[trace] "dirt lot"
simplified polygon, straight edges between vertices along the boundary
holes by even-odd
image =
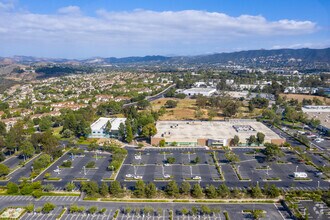
[[[307,99],[311,99],[316,98],[320,100],[324,103],[326,99],[326,103],[325,104],[329,105],[330,103],[330,98],[326,98],[318,96],[302,94],[280,94],[281,98],[282,97],[286,96],[287,98],[287,100],[293,99],[297,99],[301,103],[304,98]]]
[[[182,99],[168,98],[164,98],[151,102],[153,110],[158,110],[164,105],[167,100],[173,100],[178,101],[178,104],[176,108],[168,109],[166,109],[166,113],[162,116],[161,115],[160,120],[191,120],[196,119],[195,115],[196,105],[196,100],[194,99]],[[205,113],[204,114],[200,119],[204,120],[208,119],[208,111],[207,109],[203,109],[201,110]],[[213,118],[213,120],[221,120],[224,118],[220,116],[218,116]],[[218,113],[221,114],[221,112]]]

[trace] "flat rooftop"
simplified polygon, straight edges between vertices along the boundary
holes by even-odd
[[[153,138],[164,138],[168,142],[195,142],[199,139],[229,139],[234,137],[234,135],[238,135],[240,139],[240,142],[245,143],[247,138],[248,138],[252,135],[256,135],[258,131],[265,134],[265,142],[269,142],[273,139],[283,139],[266,126],[263,124],[254,120],[230,120],[228,121],[158,121],[156,125],[158,133]]]
[[[320,124],[325,127],[329,129],[330,127],[330,112],[304,112],[309,116],[307,117],[312,118],[320,120]]]
[[[214,88],[208,88],[194,87],[196,88],[192,88],[184,90],[184,92],[214,92],[217,90]]]
[[[118,130],[120,123],[125,123],[126,119],[127,118],[109,118],[101,117],[91,125],[92,130],[99,130],[103,129],[108,121],[110,121],[111,125],[111,130]]]

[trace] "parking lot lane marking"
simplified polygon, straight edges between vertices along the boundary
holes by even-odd
[[[61,219],[63,219],[65,216],[65,219],[63,220],[67,220],[67,219],[69,215],[68,213],[65,213]]]
[[[274,207],[275,205],[276,209],[281,216],[283,220],[285,220],[284,216],[283,216],[278,207],[274,202]]]

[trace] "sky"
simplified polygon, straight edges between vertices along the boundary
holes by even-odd
[[[19,55],[43,57],[84,59],[94,57],[118,57],[156,55],[173,56],[178,55],[195,55],[255,49],[302,48],[325,48],[330,46],[330,0],[324,0],[92,0],[0,0],[0,56],[10,56]]]

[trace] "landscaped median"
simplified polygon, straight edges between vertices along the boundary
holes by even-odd
[[[224,181],[225,179],[221,169],[221,167],[218,162],[218,160],[216,156],[215,152],[214,150],[211,154],[213,161],[215,165],[217,171],[219,175],[220,176],[218,180],[220,181]],[[216,180],[218,179],[213,179]]]
[[[132,199],[109,198],[108,198],[86,198],[83,200],[90,201],[113,202],[140,203],[212,203],[229,203],[227,204],[236,203],[276,203],[280,201],[280,199],[279,198],[271,199],[255,199],[251,198],[243,199],[140,199],[136,198]]]
[[[232,165],[232,167],[235,172],[235,173],[239,180],[240,181],[248,182],[252,180],[248,178],[242,178],[239,172],[238,171],[236,166],[234,165]]]

